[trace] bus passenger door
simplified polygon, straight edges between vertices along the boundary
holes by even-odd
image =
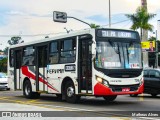
[[[21,72],[21,68],[22,58],[22,51],[20,50],[15,50],[15,58],[13,59],[15,59],[14,63],[15,61],[14,66],[14,80],[15,90],[21,90],[22,88]]]
[[[48,84],[47,79],[47,75],[46,71],[47,67],[46,69],[47,65],[47,45],[43,46],[38,46],[36,50],[36,91],[47,91],[47,82]]]
[[[78,57],[79,55],[78,64],[78,69],[79,73],[78,71],[79,87],[79,92],[82,93],[90,93],[92,92],[88,92],[92,90],[92,63],[91,59],[92,61],[91,45],[92,40],[90,39],[81,39],[83,40],[79,40],[79,52],[77,53],[79,53]]]

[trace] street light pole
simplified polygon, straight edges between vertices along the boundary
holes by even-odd
[[[109,1],[109,29],[111,26],[111,11],[110,0]]]
[[[158,46],[157,33],[157,29],[155,32],[156,36],[155,45],[156,45],[156,49],[155,53],[156,55],[155,64],[155,68],[158,68]]]

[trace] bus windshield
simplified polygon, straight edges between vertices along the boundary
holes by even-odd
[[[96,67],[106,69],[138,69],[142,68],[141,59],[141,51],[140,44],[138,43],[134,43],[116,42],[112,42],[109,40],[107,41],[98,41],[96,44],[96,60],[95,58]]]

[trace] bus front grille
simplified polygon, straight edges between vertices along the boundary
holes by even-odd
[[[122,89],[125,88],[129,88],[131,90],[129,91],[134,91],[138,90],[139,84],[135,84],[137,85],[110,85],[110,89],[111,88],[113,92],[122,92]]]

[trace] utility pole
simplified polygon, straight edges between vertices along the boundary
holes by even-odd
[[[160,20],[158,20],[157,23],[156,37],[156,67],[159,68],[158,58],[159,54],[159,48],[158,50],[159,44],[158,46],[160,39],[160,33],[159,35],[160,31]]]
[[[148,52],[143,52],[143,67],[148,67],[148,62],[149,64],[148,59]],[[148,37],[148,31],[143,29],[142,32],[142,36],[141,40],[143,41],[147,41]],[[141,7],[142,7],[147,11],[148,11],[147,8],[147,0],[141,0]]]
[[[110,0],[109,1],[109,28],[111,28],[111,9]]]
[[[142,36],[141,40],[142,38],[142,41],[147,41],[148,37],[148,30],[144,30],[141,32],[143,32]],[[141,5],[148,13],[147,4],[147,0],[141,0]]]

